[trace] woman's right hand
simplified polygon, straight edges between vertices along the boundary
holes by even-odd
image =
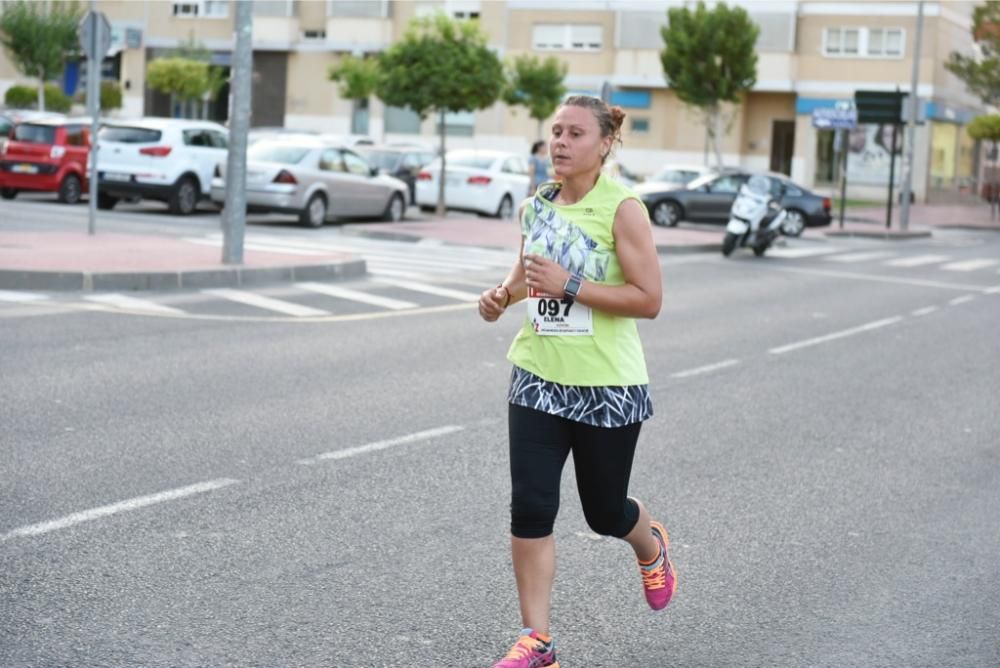
[[[479,313],[483,320],[487,322],[494,322],[503,314],[510,299],[510,295],[506,287],[500,286],[482,291],[479,301]]]

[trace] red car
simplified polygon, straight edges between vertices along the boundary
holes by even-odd
[[[19,191],[57,192],[59,201],[72,204],[78,202],[88,186],[87,167],[90,142],[90,120],[81,118],[57,118],[23,122],[16,124],[10,132],[8,140],[0,147],[0,195],[5,199],[13,199]]]

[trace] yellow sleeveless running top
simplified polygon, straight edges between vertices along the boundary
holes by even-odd
[[[558,191],[559,183],[544,183],[532,198],[526,199],[520,221],[525,254],[536,254],[556,262],[571,272],[580,273],[586,281],[608,285],[621,285],[626,282],[616,254],[612,227],[618,207],[626,199],[639,199],[637,195],[619,182],[602,174],[590,192],[578,202],[571,205],[556,205],[551,200]],[[508,358],[513,364],[545,380],[564,385],[587,386],[624,386],[648,384],[648,373],[635,319],[609,314],[593,309],[593,336],[543,336],[535,333],[526,312],[523,325],[509,349]]]

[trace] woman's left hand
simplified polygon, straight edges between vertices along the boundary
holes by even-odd
[[[528,287],[560,299],[564,296],[564,289],[567,281],[570,277],[570,273],[558,263],[537,255],[525,254],[524,262],[526,282]]]

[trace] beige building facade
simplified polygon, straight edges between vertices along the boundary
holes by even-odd
[[[441,11],[457,18],[478,21],[499,56],[556,56],[568,66],[566,85],[572,93],[607,94],[628,113],[619,159],[633,171],[648,175],[667,163],[703,164],[707,159],[705,133],[698,116],[680,102],[665,81],[660,60],[668,8],[685,4],[679,0],[258,0],[254,1],[254,124],[371,135],[377,139],[437,144],[434,122],[372,100],[365,106],[341,99],[326,70],[344,54],[377,53],[402,35],[413,18]],[[855,90],[909,91],[917,31],[916,1],[738,0],[759,27],[757,84],[738,107],[730,108],[721,147],[725,164],[784,172],[807,187],[830,192],[840,176],[833,131],[813,128],[813,111],[852,100]],[[918,92],[922,122],[916,130],[914,188],[917,199],[949,199],[972,192],[985,158],[963,128],[982,106],[943,65],[951,51],[969,52],[973,2],[926,1],[924,11]],[[113,25],[115,38],[102,74],[121,81],[126,99],[120,116],[178,114],[167,97],[146,89],[145,65],[190,43],[208,50],[215,65],[229,68],[233,46],[234,0],[98,0],[97,5]],[[526,150],[539,130],[524,110],[499,103],[490,109],[447,117],[448,145]],[[847,136],[849,194],[862,198],[884,197],[889,178],[891,139],[890,127],[862,126]],[[0,90],[23,80],[0,54]],[[227,116],[226,89],[207,114],[223,122]],[[898,181],[903,153],[899,133],[895,171]]]

